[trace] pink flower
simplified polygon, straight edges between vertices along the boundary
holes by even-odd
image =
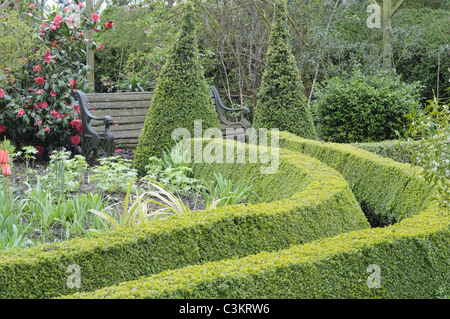
[[[99,19],[99,15],[97,14],[93,14],[92,16],[92,20],[95,21],[97,21]]]
[[[4,133],[6,130],[6,126],[2,125],[0,125],[0,133]]]
[[[51,57],[49,56],[48,55],[45,59],[46,64],[47,63],[50,63],[51,61]]]
[[[43,77],[37,77],[35,81],[36,84],[40,84],[41,85],[45,83],[45,81]]]
[[[80,10],[83,6],[83,3],[80,2],[78,5],[78,7]]]
[[[114,151],[119,153],[123,151],[120,149],[117,149]]]
[[[47,108],[48,105],[46,101],[44,101],[40,103],[40,108],[43,109]]]
[[[45,130],[48,134],[50,131],[49,127],[46,127]]]
[[[98,27],[94,27],[93,30],[93,31],[98,32],[99,32],[99,31]]]
[[[34,9],[35,7],[35,5],[34,4],[30,4],[29,7],[30,9]]]
[[[56,118],[59,118],[60,116],[59,112],[55,111],[57,110],[53,110],[49,113],[52,115]]]
[[[50,51],[48,49],[44,55],[44,57],[47,57],[51,55]]]
[[[53,21],[53,23],[57,26],[59,25],[62,20],[62,17],[60,15],[56,15]]]
[[[39,145],[34,147],[36,148],[35,149],[38,151],[37,156],[43,155],[42,154],[44,151],[44,147]]]
[[[45,90],[41,89],[38,89],[35,94],[38,95],[43,94],[41,93]]]
[[[33,67],[33,71],[35,72],[39,72],[41,68],[41,65],[37,65]]]
[[[74,136],[70,138],[71,143],[76,146],[80,144],[81,143],[81,139],[80,136]]]
[[[77,125],[76,129],[78,133],[81,133],[82,131],[82,124],[78,125]]]
[[[72,120],[71,123],[72,126],[75,127],[81,124],[81,121],[79,120]]]
[[[52,90],[51,89],[50,96],[55,97],[57,94]]]
[[[22,109],[18,112],[17,116],[20,117],[26,112]]]
[[[71,39],[69,40],[74,41],[75,39],[75,37],[71,37]]]
[[[0,98],[3,98],[5,95],[5,93],[3,89],[0,89]]]
[[[64,7],[63,11],[64,10],[67,14],[68,10],[68,7]]]
[[[108,21],[105,26],[106,29],[108,29],[114,26],[114,22],[110,21]]]
[[[76,84],[76,80],[74,79],[73,78],[70,82],[71,87],[73,88]]]
[[[57,28],[56,25],[52,24],[51,23],[50,28],[53,33],[54,30],[55,32]]]
[[[9,152],[7,150],[3,151],[4,150],[0,149],[0,164],[9,164],[10,162]]]
[[[99,51],[104,49],[104,44],[103,46],[100,42],[99,45],[98,49]]]

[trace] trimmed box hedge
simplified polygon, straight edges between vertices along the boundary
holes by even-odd
[[[378,187],[380,197],[388,202],[389,214],[396,217],[400,222],[386,227],[359,230],[294,246],[286,250],[275,252],[264,252],[238,259],[225,260],[166,271],[135,281],[123,283],[117,286],[104,288],[87,294],[77,293],[64,298],[395,298],[448,298],[450,294],[450,212],[441,210],[422,193],[407,191],[415,188],[428,190],[430,195],[434,191],[425,187],[422,180],[414,174],[414,168],[349,146],[304,140],[293,135],[282,133],[280,144],[309,154],[313,154],[322,159],[327,155],[329,163],[338,168],[348,179],[356,193],[360,193],[371,183],[377,183],[377,173],[381,181],[390,181],[395,185],[384,184],[384,188]],[[380,277],[379,288],[373,286],[373,270],[378,267]],[[374,193],[366,197],[372,206],[377,202]],[[413,209],[406,210],[399,204],[403,201]],[[347,165],[355,165],[353,172]]]
[[[304,139],[286,132],[280,132],[280,147],[299,152],[313,157],[317,159],[340,172],[349,183],[354,194],[366,215],[372,219],[372,224],[386,225],[395,223],[405,218],[415,215],[428,206],[432,189],[426,181],[418,175],[418,168],[408,164],[404,164],[352,146],[348,144],[328,143]]]
[[[238,258],[264,251],[274,251],[287,248],[293,245],[369,227],[367,222],[347,183],[340,174],[313,158],[290,151],[280,149],[280,164],[278,173],[264,176],[260,173],[258,164],[218,164],[217,168],[236,178],[247,177],[263,186],[265,182],[272,189],[278,185],[285,185],[288,196],[280,196],[285,192],[277,191],[279,199],[268,203],[252,205],[236,205],[208,211],[199,211],[155,221],[132,229],[111,231],[96,235],[92,239],[80,238],[57,244],[48,244],[26,249],[14,249],[0,253],[0,298],[45,298],[63,295],[78,291],[89,291],[150,275],[161,271],[230,258]],[[81,268],[81,287],[76,289],[67,287],[68,267],[74,264]],[[196,172],[203,177],[213,177],[210,164],[196,164]]]
[[[366,298],[447,298],[450,294],[449,274],[450,268],[450,218],[431,209],[426,212],[385,228],[366,229],[294,246],[289,249],[276,252],[264,252],[239,259],[226,260],[166,271],[152,276],[87,293],[78,293],[62,297],[67,299],[148,298],[332,298],[349,298],[353,299]],[[378,269],[379,279],[378,284],[373,277],[375,273],[372,269]]]
[[[363,149],[370,152],[380,155],[380,156],[390,158],[396,161],[403,163],[412,164],[415,162],[411,160],[412,152],[417,152],[420,148],[420,141],[408,141],[410,142],[403,141],[399,142],[398,140],[389,140],[380,142],[356,143],[353,143],[349,145]]]

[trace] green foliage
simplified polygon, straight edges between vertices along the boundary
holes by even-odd
[[[348,182],[355,196],[372,225],[383,226],[396,223],[404,219],[420,213],[429,203],[434,193],[433,187],[418,175],[417,167],[400,163],[354,147],[348,144],[342,144],[308,141],[281,131],[280,136],[280,147],[300,152],[307,155],[312,156],[341,173]]]
[[[407,132],[407,136],[415,140],[419,139],[419,147],[414,151],[412,155],[415,164],[421,167],[421,174],[427,182],[439,189],[436,199],[443,209],[450,209],[450,114],[449,105],[445,103],[440,103],[436,100],[429,101],[421,116],[418,115],[414,112],[405,116],[411,123]]]
[[[77,293],[62,297],[69,299],[217,299],[231,298],[236,299],[300,299],[432,299],[445,297],[449,295],[448,276],[450,249],[449,218],[442,218],[432,211],[427,211],[412,219],[390,227],[360,230],[300,245],[276,252],[264,252],[238,259],[231,259],[174,269],[138,279],[132,282],[126,282],[87,293]],[[379,282],[376,278],[378,268]]]
[[[132,160],[124,159],[119,156],[113,156],[99,159],[99,164],[89,171],[93,174],[89,176],[90,183],[95,183],[98,188],[106,192],[127,191],[127,186],[130,182],[134,183],[137,179],[137,174],[136,170],[132,168]]]
[[[317,137],[311,113],[308,107],[306,98],[303,92],[303,87],[295,58],[292,53],[288,40],[289,35],[288,31],[286,13],[286,4],[285,0],[277,0],[274,15],[274,19],[270,37],[269,48],[266,55],[267,60],[267,64],[258,93],[258,99],[256,109],[254,126],[257,128],[278,128],[279,130],[288,131],[305,138],[313,139],[317,139]]]
[[[149,77],[144,76],[141,64],[133,73],[127,65],[129,60],[133,61],[137,52],[144,54],[149,53],[152,48],[148,44],[149,40],[145,28],[138,26],[139,21],[149,14],[149,10],[145,8],[128,8],[121,6],[108,5],[102,12],[102,18],[106,21],[114,21],[115,33],[107,32],[101,32],[95,33],[94,40],[105,45],[104,50],[96,52],[95,59],[95,86],[96,92],[105,92],[109,89],[105,86],[106,82],[110,82],[114,83],[114,92],[117,88],[117,84],[122,81],[128,76],[136,75],[142,79],[147,78],[149,82],[153,82],[157,76]]]
[[[378,142],[358,143],[352,143],[351,145],[379,155],[385,157],[390,158],[394,160],[402,163],[413,164],[415,161],[412,155],[415,152],[420,148],[420,143],[417,141],[408,141],[390,140]]]
[[[250,195],[254,188],[245,184],[242,180],[238,183],[234,183],[230,180],[224,179],[221,173],[217,174],[214,174],[215,180],[207,181],[203,183],[202,193],[204,197],[208,207],[214,206],[215,207],[220,207],[230,205],[235,205],[244,202]]]
[[[0,253],[0,295],[4,298],[48,298],[75,292],[67,286],[66,266],[76,264],[83,270],[81,291],[87,291],[116,284],[166,270],[194,264],[246,256],[264,251],[276,251],[300,244],[350,231],[370,227],[342,176],[315,159],[281,149],[279,173],[270,175],[261,173],[259,164],[248,165],[236,164],[218,164],[231,180],[244,179],[258,181],[275,190],[279,184],[290,184],[289,194],[278,192],[271,202],[254,205],[234,205],[207,211],[198,211],[187,214],[176,214],[168,218],[155,220],[149,223],[128,229],[93,234],[91,239],[84,238],[74,239],[68,242]],[[196,178],[214,178],[209,164],[195,164]],[[27,281],[32,278],[39,278],[36,285],[30,286]],[[24,281],[15,280],[19,275]]]
[[[418,83],[408,84],[401,81],[399,76],[388,77],[381,71],[374,75],[366,75],[357,70],[350,75],[332,78],[316,90],[315,94],[317,98],[314,104],[317,113],[319,134],[327,141],[343,143],[364,142],[375,142],[397,138],[396,132],[401,132],[403,128],[401,122],[403,115],[417,109],[419,104]]]
[[[19,13],[15,10],[8,10],[1,12],[0,21],[0,70],[3,72],[0,75],[0,84],[2,87],[9,81],[14,81],[8,78],[8,73],[3,73],[4,70],[9,69],[10,72],[16,72],[20,70],[29,58],[38,55],[33,52],[33,48],[38,46],[40,41],[34,30],[27,24],[25,20],[20,17]]]
[[[154,95],[135,154],[134,168],[138,170],[139,174],[145,174],[145,167],[148,163],[148,159],[152,156],[161,156],[162,150],[175,144],[171,139],[172,132],[178,128],[188,129],[192,137],[194,133],[194,120],[201,120],[202,126],[202,131],[212,127],[218,127],[218,120],[212,102],[210,90],[205,80],[199,60],[199,56],[193,21],[194,17],[192,5],[188,2],[181,29],[169,54],[158,79]]]

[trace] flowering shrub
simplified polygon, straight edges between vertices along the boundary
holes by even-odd
[[[28,58],[24,57],[24,63],[22,68],[16,72],[4,70],[8,84],[0,90],[0,136],[5,135],[18,147],[28,145],[34,145],[41,155],[47,150],[47,155],[55,148],[63,146],[74,151],[81,142],[81,126],[79,120],[79,107],[73,93],[77,89],[90,92],[86,77],[90,70],[85,64],[85,51],[87,46],[92,50],[103,50],[103,45],[85,37],[85,33],[91,30],[113,29],[113,24],[110,20],[103,28],[99,15],[94,14],[88,18],[85,14],[85,7],[81,4],[60,9],[56,7],[48,8],[36,8],[30,5],[23,14],[24,19],[30,24],[40,39],[39,47],[34,48],[34,52],[44,51],[40,56]]]

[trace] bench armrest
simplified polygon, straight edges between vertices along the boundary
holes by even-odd
[[[243,111],[245,114],[249,114],[250,113],[250,109],[248,107],[244,107],[233,109],[235,108],[229,108],[225,106],[222,102],[218,91],[216,87],[212,86],[211,85],[211,89],[213,93],[217,105],[221,107],[223,109],[229,112]]]
[[[81,116],[83,121],[87,120],[89,123],[91,119],[101,121],[103,120],[105,127],[105,131],[109,131],[109,126],[113,125],[113,120],[111,116],[107,115],[106,115],[102,117],[94,116],[89,110],[87,104],[87,100],[84,93],[82,91],[78,90],[75,93],[80,106]]]

